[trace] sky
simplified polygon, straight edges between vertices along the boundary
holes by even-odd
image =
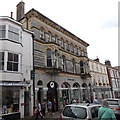
[[[90,59],[94,59],[99,58],[100,62],[104,64],[105,60],[110,60],[113,67],[118,65],[118,3],[120,0],[33,0],[23,0],[25,4],[25,13],[29,11],[29,10],[33,8],[35,9],[44,15],[72,33],[83,40],[89,44],[89,47],[87,48],[88,56]],[[16,19],[16,6],[21,0],[2,0],[0,4],[0,16],[10,16],[10,13],[13,12],[13,18]]]

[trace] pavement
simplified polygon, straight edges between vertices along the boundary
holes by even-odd
[[[53,114],[49,116],[47,112],[45,116],[43,119],[39,118],[37,119],[40,120],[61,120],[59,119],[60,117],[60,112],[53,112],[55,113],[51,113]],[[34,120],[36,119],[32,116],[33,117],[27,116],[24,118],[18,120]]]

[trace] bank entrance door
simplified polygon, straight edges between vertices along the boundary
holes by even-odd
[[[52,112],[54,112],[58,111],[58,97],[57,86],[58,86],[56,82],[52,81],[48,83],[47,88],[48,86],[47,96],[47,100],[50,100],[51,101],[53,106],[52,107]]]

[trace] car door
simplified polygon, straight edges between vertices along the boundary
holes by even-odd
[[[90,115],[92,120],[98,120],[98,111],[100,106],[95,106],[91,108],[90,111]]]

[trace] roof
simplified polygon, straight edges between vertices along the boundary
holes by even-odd
[[[31,12],[33,16],[33,13],[35,15],[39,18],[44,22],[49,24],[50,26],[55,28],[57,30],[61,32],[65,32],[63,33],[67,35],[67,36],[71,36],[70,37],[75,39],[84,44],[86,45],[84,46],[89,46],[89,44],[84,41],[83,40],[72,33],[64,28],[53,21],[39,12],[33,8],[32,9],[28,11],[25,15],[25,18],[27,15],[28,17]]]
[[[65,106],[69,106],[80,107],[82,107],[80,106],[87,108],[89,105],[89,107],[94,106],[102,106],[100,104],[96,104],[92,103],[88,104],[90,103],[80,103],[76,104],[70,104]]]

